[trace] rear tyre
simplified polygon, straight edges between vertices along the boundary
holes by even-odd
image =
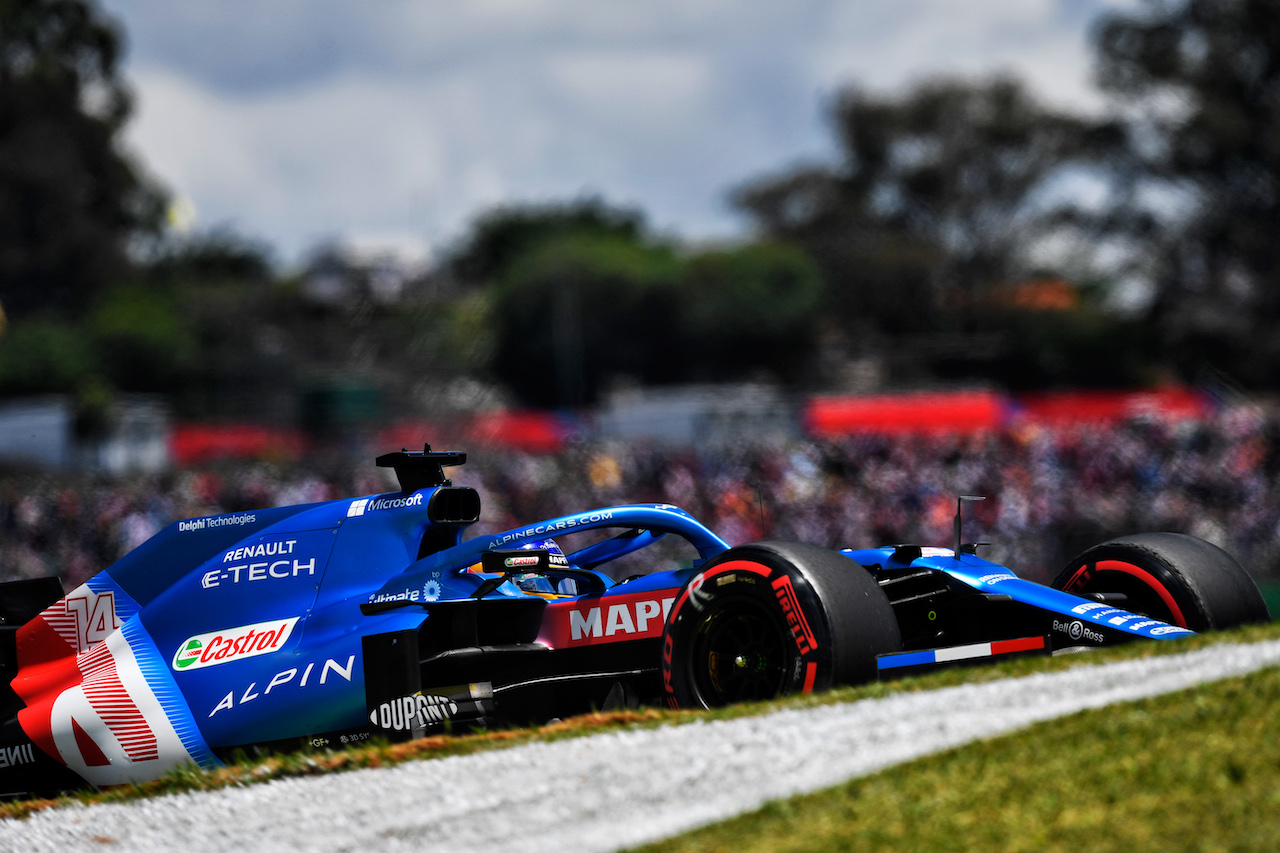
[[[873,680],[877,676],[876,655],[902,650],[898,625],[889,602],[870,574],[856,563],[832,551],[799,543],[767,542],[733,548],[710,561],[680,591],[664,629],[663,678],[669,705],[681,708],[706,708]]]
[[[1090,548],[1069,563],[1054,581],[1052,587],[1083,596],[1095,593],[1123,593],[1127,599],[1118,605],[1125,609],[1196,631],[1222,630],[1246,624],[1270,622],[1270,615],[1260,591],[1248,572],[1230,555],[1213,544],[1191,536],[1172,533],[1147,533],[1118,538]]]

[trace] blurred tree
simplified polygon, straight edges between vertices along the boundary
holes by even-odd
[[[676,324],[681,263],[669,247],[648,245],[618,234],[587,233],[552,237],[512,260],[494,286],[492,317],[497,337],[492,370],[527,403],[538,405],[582,405],[594,401],[611,378],[623,374],[648,382],[671,382],[681,377],[687,357],[672,340],[671,328]]]
[[[1097,27],[1098,77],[1104,87],[1125,101],[1132,119],[1132,158],[1140,167],[1131,203],[1109,219],[1112,229],[1151,245],[1152,317],[1178,368],[1193,379],[1198,372],[1227,370],[1246,385],[1275,387],[1280,370],[1280,137],[1280,4],[1271,0],[1149,0],[1140,11],[1108,15]],[[1171,198],[1177,215],[1156,216],[1153,195],[1167,208]]]
[[[489,283],[501,275],[520,255],[554,238],[569,235],[588,235],[611,236],[633,241],[640,239],[645,222],[640,212],[609,206],[596,197],[565,203],[519,206],[501,206],[481,216],[476,222],[468,239],[452,253],[448,265],[452,274],[465,285]]]
[[[99,368],[114,387],[122,391],[161,392],[175,390],[191,365],[196,340],[188,328],[171,292],[155,287],[128,286],[114,288],[99,301],[87,319],[87,331],[98,359]]]
[[[270,247],[260,241],[247,237],[227,228],[219,228],[213,230],[166,242],[159,249],[148,265],[151,277],[159,281],[206,282],[268,282],[274,278]]]
[[[88,308],[93,294],[126,269],[125,243],[130,237],[158,226],[164,206],[162,194],[148,183],[117,147],[118,136],[130,112],[130,100],[118,73],[121,39],[113,25],[85,0],[0,0],[0,301],[12,319],[39,309],[76,312]]]
[[[573,406],[596,402],[603,390],[621,378],[648,384],[749,379],[764,373],[779,379],[803,381],[815,355],[822,280],[812,260],[797,247],[771,243],[690,254],[650,237],[638,215],[593,201],[572,204],[502,209],[479,220],[475,233],[454,258],[452,269],[468,271],[471,283],[488,286],[455,319],[469,318],[473,354],[491,353],[489,369],[527,404]],[[488,335],[473,326],[482,315],[487,317]]]
[[[0,344],[0,394],[13,395],[76,391],[80,383],[93,372],[94,358],[91,346],[81,331],[67,322],[45,315],[30,317],[12,324]]]
[[[1154,384],[1160,379],[1156,365],[1159,343],[1141,318],[1118,314],[1105,306],[1109,288],[1106,281],[1077,286],[1053,277],[1032,278],[1014,285],[992,289],[980,299],[981,320],[974,327],[1000,333],[1000,345],[988,353],[957,353],[933,365],[941,378],[968,378],[982,374],[1017,392],[1056,386],[1079,387],[1140,387]]]
[[[1017,81],[1004,78],[975,83],[943,79],[926,83],[897,98],[878,98],[856,90],[844,93],[835,104],[834,119],[843,157],[835,167],[809,167],[740,188],[734,198],[769,238],[794,242],[812,254],[826,278],[825,310],[850,336],[874,347],[890,337],[945,331],[972,333],[986,302],[980,294],[1014,280],[1028,268],[1026,247],[1059,226],[1061,212],[1049,207],[1044,189],[1067,169],[1119,144],[1123,137],[1116,127],[1057,113],[1036,102]]]
[[[722,380],[743,379],[762,371],[792,383],[804,384],[817,352],[822,281],[819,271],[808,255],[796,247],[777,243],[757,243],[734,249],[708,252],[690,257],[687,263],[686,282],[680,294],[681,307],[672,332],[681,331],[689,380]]]

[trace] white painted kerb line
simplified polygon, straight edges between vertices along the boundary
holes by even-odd
[[[757,807],[768,800],[827,787],[923,755],[1085,709],[1162,694],[1280,664],[1280,640],[1245,646],[1225,645],[1179,655],[1077,668],[1063,672],[743,719],[607,734],[465,756],[217,791],[169,796],[127,804],[64,808],[42,812],[25,821],[0,821],[0,850],[101,851],[105,849],[224,851],[235,848],[262,851],[560,851],[607,851],[671,835]]]

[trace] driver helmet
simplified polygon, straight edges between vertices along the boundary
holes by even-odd
[[[577,592],[572,578],[562,579],[559,584],[554,584],[552,579],[543,574],[535,573],[527,573],[513,578],[517,586],[525,592],[542,595],[562,595]],[[553,571],[559,568],[569,568],[569,563],[563,551],[553,539],[545,539],[525,543],[518,548],[522,550],[546,550],[549,558],[549,568]],[[566,581],[573,586],[568,589],[560,589],[566,586]]]
[[[551,568],[567,568],[569,564],[566,556],[554,539],[547,539],[528,542],[520,546],[519,550],[547,550],[549,557],[549,564]]]

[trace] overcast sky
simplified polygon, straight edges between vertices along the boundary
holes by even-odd
[[[408,253],[428,254],[463,233],[474,215],[497,203],[563,200],[586,194],[642,209],[655,227],[692,241],[743,236],[746,224],[725,201],[730,188],[799,163],[829,160],[833,153],[827,110],[834,93],[847,85],[892,92],[933,74],[1017,73],[1046,100],[1068,109],[1095,110],[1088,41],[1091,21],[1119,3],[1096,0],[903,0],[840,3],[826,0],[463,0],[332,2],[300,0],[104,0],[103,7],[123,25],[129,47],[125,72],[138,98],[127,144],[173,193],[194,203],[197,229],[227,225],[272,244],[279,260],[289,263],[326,238],[398,246]]]

